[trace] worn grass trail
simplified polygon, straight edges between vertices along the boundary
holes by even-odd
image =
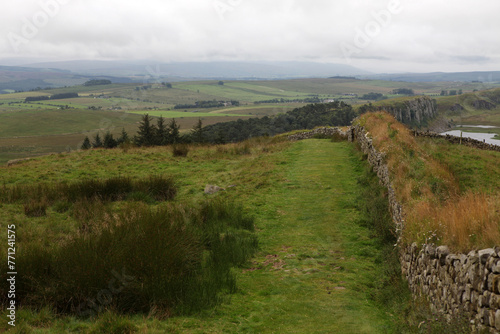
[[[325,140],[309,140],[296,143],[284,153],[277,181],[263,194],[256,193],[247,204],[252,207],[257,204],[257,225],[261,247],[260,255],[245,269],[238,274],[239,293],[231,297],[231,302],[222,306],[202,319],[186,318],[169,321],[171,329],[190,332],[317,333],[390,333],[390,316],[370,299],[376,288],[380,273],[375,262],[380,251],[369,236],[371,232],[355,223],[359,216],[355,203],[359,190],[357,179],[362,169],[360,160],[353,155],[354,148],[347,143],[335,143]]]
[[[46,316],[42,311],[32,314],[28,311],[20,312],[19,317],[34,325],[42,321],[48,325],[35,329],[36,333],[93,332],[111,322],[115,324],[133,324],[140,333],[366,333],[389,333],[394,331],[388,308],[375,302],[372,297],[381,288],[383,273],[380,265],[381,251],[377,241],[370,237],[371,231],[357,224],[361,215],[356,206],[362,189],[357,180],[364,170],[366,162],[362,161],[352,145],[346,142],[334,143],[328,140],[307,140],[294,143],[284,149],[265,156],[250,156],[241,162],[246,168],[229,169],[218,177],[220,182],[225,176],[238,185],[234,190],[221,193],[215,196],[237,197],[255,217],[260,249],[258,255],[243,268],[236,269],[238,292],[230,296],[218,307],[190,316],[174,317],[162,320],[144,315],[122,316],[106,313],[97,319],[83,320],[70,317],[57,318],[53,315]],[[197,188],[196,176],[203,179],[221,168],[210,159],[211,163],[182,165],[170,162],[171,168],[186,170],[184,183]]]

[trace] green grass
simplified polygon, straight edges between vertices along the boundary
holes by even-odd
[[[449,119],[458,125],[487,125],[500,126],[500,100],[499,95],[500,89],[494,89],[490,90],[487,90],[464,94],[456,96],[437,97],[438,106],[438,110]],[[482,100],[495,104],[497,106],[491,110],[483,109],[478,109],[474,107],[474,102]],[[460,104],[464,109],[460,111],[451,112],[451,108],[456,104]]]
[[[0,113],[0,133],[2,137],[40,136],[55,135],[74,133],[81,133],[90,130],[103,128],[107,126],[113,126],[120,129],[124,126],[140,121],[140,116],[126,114],[122,112],[97,111],[85,110],[44,110],[42,111],[26,111],[8,112]]]
[[[187,317],[178,317],[162,320],[137,315],[124,318],[106,315],[94,322],[78,320],[71,317],[58,317],[49,312],[41,322],[41,312],[21,311],[19,327],[38,327],[37,332],[97,332],[104,321],[145,332],[212,333],[230,332],[265,333],[385,333],[393,331],[391,310],[380,304],[373,297],[380,289],[379,283],[384,274],[380,261],[381,248],[369,229],[358,224],[361,214],[357,204],[362,187],[356,180],[363,170],[364,163],[355,154],[353,146],[345,142],[333,143],[326,140],[309,140],[292,144],[284,143],[273,144],[263,140],[251,142],[249,154],[237,154],[236,145],[191,148],[188,157],[174,158],[168,148],[134,149],[124,152],[120,150],[79,152],[70,155],[46,157],[9,169],[0,168],[0,174],[7,184],[26,184],[41,181],[60,181],[91,177],[110,177],[120,175],[146,176],[152,173],[175,175],[180,182],[176,201],[198,201],[204,199],[203,189],[206,184],[216,184],[226,188],[218,197],[235,199],[244,205],[245,211],[253,213],[260,246],[259,254],[242,269],[235,270],[238,291],[217,308]],[[75,228],[77,224],[52,208],[47,209],[47,217],[23,218],[20,205],[3,204],[1,223],[17,223],[20,231],[20,241],[44,237],[49,244],[64,239],[68,232]]]
[[[202,109],[186,109],[186,111],[155,110],[139,111],[128,111],[128,113],[144,115],[144,114],[148,114],[151,116],[158,116],[156,117],[162,116],[165,118],[185,118],[216,117],[235,117],[250,116],[252,115],[236,114],[217,112],[207,112]]]
[[[205,94],[215,96],[222,96],[228,99],[232,99],[246,102],[250,102],[268,100],[275,98],[283,98],[287,99],[302,98],[308,97],[311,93],[307,94],[307,93],[288,91],[263,85],[259,85],[254,83],[233,81],[228,81],[223,85],[218,85],[216,80],[215,82],[191,83],[184,83],[176,85],[180,88],[195,92],[199,92]]]
[[[459,184],[460,190],[465,193],[468,190],[477,192],[496,193],[500,188],[500,152],[480,150],[469,147],[452,144],[444,140],[436,140],[425,138],[418,138],[418,142],[423,148],[427,152],[435,159],[441,163],[447,166]]]

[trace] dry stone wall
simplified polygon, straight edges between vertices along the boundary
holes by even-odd
[[[428,299],[435,311],[445,314],[449,318],[460,316],[465,317],[470,321],[471,327],[474,332],[482,330],[493,333],[500,333],[500,247],[494,249],[474,250],[467,254],[451,254],[447,246],[424,245],[420,247],[415,243],[407,246],[398,241],[402,273],[408,281],[410,288],[414,295],[423,296]],[[384,155],[376,150],[363,127],[357,125],[350,128],[348,132],[348,141],[357,142],[384,186],[388,189],[391,214],[397,230],[400,236],[404,226],[404,215],[402,207],[396,199],[394,189],[391,183],[387,166],[384,161]]]
[[[368,137],[363,127],[357,125],[350,127],[348,133],[348,140],[351,142],[357,142],[360,146],[362,151],[366,156],[369,163],[378,177],[382,185],[388,189],[388,195],[389,205],[394,222],[396,226],[396,232],[400,235],[404,225],[403,209],[399,202],[397,201],[394,189],[390,180],[388,167],[385,163],[385,155],[376,150],[372,143],[372,139]]]

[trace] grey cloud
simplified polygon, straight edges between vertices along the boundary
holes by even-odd
[[[93,58],[106,59],[154,59],[160,61],[253,60],[308,60],[338,62],[350,61],[352,65],[375,71],[385,71],[405,68],[409,71],[446,70],[474,70],[499,68],[500,46],[496,41],[500,30],[500,22],[496,17],[500,10],[500,3],[484,0],[478,0],[473,5],[468,1],[458,0],[452,3],[426,0],[363,0],[343,1],[321,0],[189,0],[144,0],[140,1],[122,0],[67,0],[37,33],[23,42],[15,53],[8,37],[9,32],[24,38],[21,31],[26,20],[33,22],[33,16],[45,11],[42,6],[62,0],[26,0],[12,4],[0,13],[0,27],[3,35],[0,41],[0,53],[6,57],[25,57],[38,56],[71,59]],[[358,49],[348,60],[342,52],[340,45],[353,45]],[[360,31],[369,37],[369,41],[360,47],[355,44]],[[394,4],[401,10],[384,17]]]

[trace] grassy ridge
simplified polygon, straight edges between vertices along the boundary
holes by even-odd
[[[411,135],[409,130],[385,112],[363,114],[357,122],[367,129],[375,147],[386,154],[386,160],[398,199],[406,209],[406,224],[403,237],[406,242],[410,242],[446,244],[459,251],[469,251],[474,248],[488,248],[500,243],[500,198],[499,187],[500,171],[497,167],[500,156],[498,152],[484,151],[443,143],[443,141],[417,140]]]
[[[207,333],[234,332],[264,333],[283,332],[317,333],[326,332],[353,333],[386,333],[394,330],[387,304],[380,304],[376,295],[384,292],[384,255],[370,228],[361,226],[363,215],[358,203],[364,186],[356,181],[363,171],[365,162],[355,155],[353,146],[347,143],[334,143],[324,140],[311,140],[295,143],[273,143],[270,138],[251,141],[250,151],[239,150],[240,144],[191,149],[187,158],[174,158],[166,148],[134,149],[124,153],[120,150],[83,152],[71,155],[46,157],[9,169],[0,168],[0,172],[8,184],[29,184],[41,177],[48,183],[87,177],[108,177],[133,174],[138,177],[160,172],[175,175],[180,182],[176,202],[203,200],[203,185],[210,183],[223,186],[236,185],[216,195],[221,198],[231,198],[243,203],[246,211],[254,214],[260,246],[259,254],[242,269],[235,270],[238,292],[213,311],[207,311],[188,317],[176,317],[160,321],[146,315],[125,317],[112,313],[104,313],[94,321],[84,321],[71,317],[57,317],[47,308],[34,312],[26,309],[19,312],[20,328],[37,327],[39,332],[110,332],[112,328],[155,333],[172,332]],[[49,208],[47,217],[27,219],[22,217],[21,204],[3,204],[2,222],[18,224],[22,242],[46,237],[49,243],[65,239],[65,235],[79,224]]]
[[[458,125],[487,125],[500,126],[500,89],[492,89],[463,94],[459,96],[449,96],[437,98],[439,112],[441,113]],[[489,132],[490,130],[473,129],[474,131],[479,130],[478,132],[484,131]]]

